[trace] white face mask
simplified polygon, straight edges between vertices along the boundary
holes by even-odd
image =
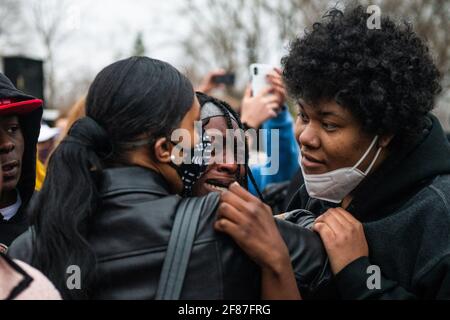
[[[360,160],[352,167],[345,167],[321,174],[305,174],[304,170],[301,163],[301,152],[299,157],[299,161],[307,191],[310,197],[335,203],[340,203],[344,197],[354,190],[370,171],[375,163],[383,147],[379,147],[375,156],[371,163],[365,172],[363,172],[357,168],[365,159],[377,141],[379,136],[375,136],[371,144]]]

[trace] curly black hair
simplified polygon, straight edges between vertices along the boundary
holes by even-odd
[[[282,64],[284,68],[283,75],[288,91],[295,99],[302,98],[309,104],[316,105],[321,101],[334,100],[340,105],[348,109],[360,121],[365,132],[376,134],[394,134],[397,138],[402,137],[402,142],[421,133],[426,123],[426,114],[433,109],[435,97],[441,90],[439,72],[434,64],[427,46],[413,31],[411,24],[404,22],[397,22],[391,17],[382,15],[380,29],[369,29],[366,22],[370,16],[363,6],[351,6],[343,11],[333,8],[324,15],[321,22],[314,23],[311,30],[307,29],[304,36],[293,41],[287,56],[283,57]]]

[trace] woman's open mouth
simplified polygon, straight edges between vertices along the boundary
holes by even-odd
[[[211,190],[214,191],[224,192],[224,191],[228,190],[229,185],[235,181],[226,181],[213,179],[209,179],[204,182],[206,188]]]

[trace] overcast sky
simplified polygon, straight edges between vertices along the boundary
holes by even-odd
[[[183,68],[183,52],[180,46],[180,41],[188,36],[195,36],[190,33],[190,24],[182,10],[186,0],[86,0],[21,0],[26,7],[36,1],[55,3],[66,2],[66,8],[62,13],[64,20],[62,27],[65,31],[64,40],[59,43],[57,47],[55,61],[56,77],[60,94],[64,94],[70,88],[70,84],[86,76],[91,77],[98,73],[102,68],[116,60],[131,55],[134,41],[138,32],[142,32],[148,56],[167,61],[179,68]],[[40,59],[44,58],[44,51],[39,41],[32,35],[27,35],[26,45],[18,52],[9,52],[3,48],[3,53],[10,54],[19,54]],[[280,53],[264,62],[275,65],[279,63]]]
[[[60,25],[60,30],[64,35],[62,40],[57,44],[55,52],[55,64],[56,76],[59,90],[63,92],[70,87],[68,79],[75,81],[87,76],[91,77],[98,73],[102,68],[120,58],[130,56],[137,33],[142,31],[147,52],[145,53],[152,57],[167,61],[178,67],[182,66],[183,58],[179,43],[189,30],[188,20],[182,18],[182,12],[183,0],[167,0],[163,1],[149,0],[132,0],[128,1],[112,0],[22,0],[24,7],[21,20],[32,21],[31,7],[34,1],[44,1],[52,11],[60,11],[65,21]],[[21,55],[38,59],[44,59],[45,51],[40,41],[33,32],[33,26],[30,22],[28,28],[23,28],[22,32],[26,43],[21,47],[9,49],[4,47],[2,51],[4,55]],[[62,12],[57,6],[64,1],[66,5]]]
[[[64,95],[71,87],[73,83],[87,77],[91,78],[107,65],[117,60],[131,55],[134,42],[138,32],[142,32],[148,56],[166,61],[182,69],[184,60],[180,43],[184,38],[196,36],[190,33],[191,26],[186,14],[182,12],[187,0],[126,0],[21,0],[25,8],[25,15],[23,19],[31,21],[35,18],[31,12],[32,4],[37,1],[48,5],[48,12],[60,11],[65,20],[60,26],[60,32],[64,34],[63,40],[56,46],[54,63],[58,88],[58,95]],[[34,58],[42,59],[46,56],[40,40],[35,36],[29,35],[25,46],[16,52],[11,52],[7,54],[19,54]],[[263,62],[278,65],[281,57],[275,56]],[[60,9],[62,1],[65,5],[64,10]],[[28,30],[33,30],[31,23]],[[223,66],[211,66],[218,68]]]
[[[178,65],[181,60],[181,52],[177,47],[177,43],[183,35],[183,25],[179,13],[181,0],[168,0],[164,1],[144,0],[121,1],[117,0],[69,0],[68,18],[66,26],[69,30],[66,39],[61,42],[58,47],[58,59],[57,63],[60,73],[72,72],[80,68],[89,68],[96,72],[106,65],[120,57],[130,55],[136,35],[139,31],[143,31],[144,41],[149,55]]]

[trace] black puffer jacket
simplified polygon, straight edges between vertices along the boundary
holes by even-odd
[[[179,196],[170,194],[167,184],[161,176],[154,172],[140,167],[124,167],[104,170],[101,189],[103,203],[101,211],[96,214],[92,221],[89,241],[98,257],[98,283],[92,298],[97,299],[154,299],[177,207],[181,200]],[[202,212],[181,296],[182,299],[258,299],[260,295],[260,270],[234,243],[228,236],[214,231],[215,211],[219,201],[219,195],[215,192],[198,199],[198,209]],[[306,297],[322,287],[330,277],[328,269],[323,270],[326,263],[326,255],[316,234],[306,229],[284,221],[279,221],[279,227],[289,247],[295,271],[302,293]],[[31,230],[13,242],[9,252],[10,256],[31,263],[32,232]]]

